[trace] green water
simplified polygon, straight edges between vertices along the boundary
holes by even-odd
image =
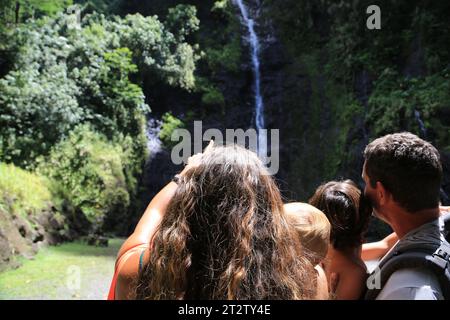
[[[106,299],[110,283],[113,276],[116,255],[124,239],[109,239],[109,246],[105,248],[88,246],[80,242],[68,243],[41,249],[33,260],[26,260],[21,267],[15,270],[10,270],[0,273],[0,299],[4,299],[61,300],[99,300]]]

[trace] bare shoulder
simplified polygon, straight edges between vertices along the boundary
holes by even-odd
[[[359,299],[363,293],[365,289],[367,274],[366,268],[361,264],[351,260],[345,259],[340,259],[334,270],[339,276],[339,280],[336,292],[337,299],[342,300],[352,300]]]
[[[144,250],[143,262],[146,263],[148,259],[148,250],[142,249],[138,250],[131,250],[124,255],[122,261],[118,264],[117,275],[116,294],[116,298],[120,300],[125,299],[134,299],[135,286],[136,286],[139,274],[139,268],[141,256]]]

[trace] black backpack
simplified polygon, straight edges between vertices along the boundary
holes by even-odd
[[[392,274],[399,269],[408,268],[424,268],[433,272],[437,278],[445,300],[450,300],[450,246],[449,242],[450,232],[450,213],[443,217],[444,223],[444,235],[445,239],[442,243],[430,244],[419,243],[408,246],[394,252],[391,258],[382,262],[374,272],[370,275],[369,279],[378,279],[380,285],[376,288],[369,288],[365,295],[365,300],[374,300],[381,291]]]

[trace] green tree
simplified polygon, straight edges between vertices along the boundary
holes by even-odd
[[[69,136],[54,147],[48,157],[39,161],[38,172],[54,180],[53,192],[59,197],[68,201],[70,207],[79,209],[92,224],[94,232],[102,227],[104,220],[109,216],[113,216],[119,220],[126,215],[130,200],[125,171],[126,163],[131,160],[120,144],[109,142],[105,136],[100,134],[87,125],[82,125],[72,131]]]
[[[46,15],[50,16],[62,11],[72,5],[73,1],[71,0],[2,0],[0,3],[0,12],[3,14],[0,18],[3,24],[18,24],[23,22],[30,18],[38,18]]]
[[[170,113],[168,112],[163,115],[162,119],[163,123],[160,130],[159,137],[165,146],[170,147],[177,143],[175,141],[174,143],[171,139],[172,134],[176,129],[184,127],[184,123],[179,119],[174,116]]]
[[[175,35],[176,39],[179,41],[185,41],[187,37],[198,31],[200,22],[196,15],[197,15],[197,10],[195,6],[189,5],[178,5],[173,8],[169,8],[167,16],[166,15],[165,25],[171,33]]]
[[[80,123],[88,122],[112,140],[118,134],[133,137],[136,151],[142,154],[135,159],[144,157],[145,151],[144,130],[145,116],[149,111],[142,89],[132,79],[138,80],[147,77],[157,78],[169,85],[190,89],[195,85],[195,63],[198,59],[195,48],[186,42],[179,41],[156,17],[144,17],[140,15],[130,15],[124,18],[107,19],[104,15],[94,14],[85,16],[80,25],[74,24],[72,15],[60,13],[54,18],[47,17],[17,28],[13,35],[20,47],[15,59],[15,67],[0,82],[0,135],[3,141],[2,159],[24,166],[31,166],[36,156],[47,153],[54,144],[66,136],[70,130]],[[186,7],[188,17],[193,11]],[[192,25],[185,30],[194,31]]]

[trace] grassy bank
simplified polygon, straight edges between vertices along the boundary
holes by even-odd
[[[35,256],[34,260],[26,260],[20,269],[6,271],[0,274],[0,299],[59,299],[66,300],[91,299],[95,300],[106,298],[109,287],[113,274],[116,255],[123,241],[122,239],[111,239],[107,248],[89,246],[80,242],[68,243],[60,246],[44,248]]]

